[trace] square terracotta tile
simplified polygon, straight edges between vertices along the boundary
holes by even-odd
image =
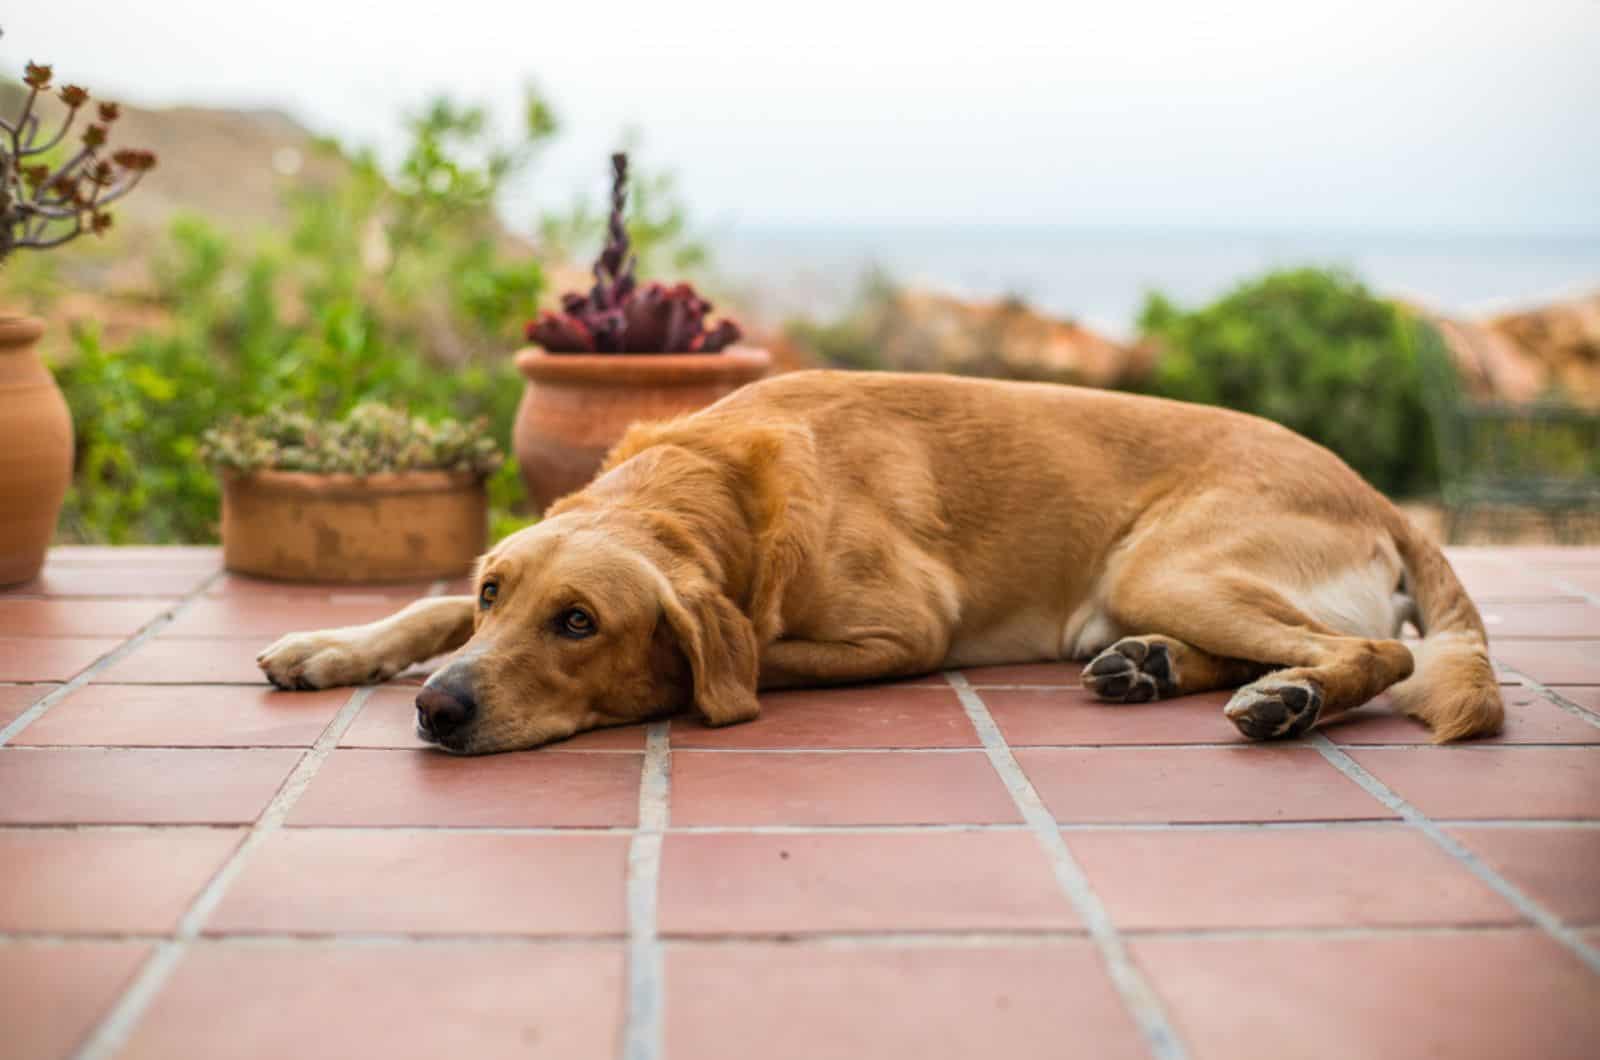
[[[1547,600],[1535,602],[1489,602],[1479,609],[1492,643],[1510,639],[1567,638],[1600,638],[1600,607],[1583,600]]]
[[[161,635],[180,638],[248,638],[260,640],[262,648],[286,633],[366,624],[394,614],[404,605],[386,596],[363,596],[352,599],[328,599],[253,593],[201,598],[189,606]]]
[[[1541,567],[1592,567],[1600,565],[1600,546],[1549,545],[1539,546],[1488,547],[1485,551],[1499,555],[1510,563],[1531,564]]]
[[[354,690],[345,688],[314,692],[281,692],[268,686],[140,685],[89,684],[69,694],[13,739],[13,745],[79,745],[185,747],[311,746]]]
[[[622,1014],[624,973],[621,946],[497,945],[344,947],[313,945],[284,948],[204,943],[188,952],[133,1034],[118,1060],[164,1060],[193,1057],[263,1060],[374,1057],[395,1060],[546,1058],[553,1060],[610,1057],[616,1053]]]
[[[1502,689],[1506,710],[1506,723],[1498,735],[1472,741],[1473,746],[1492,744],[1561,744],[1600,743],[1600,725],[1594,725],[1557,706],[1537,692],[1522,686],[1509,686]],[[1387,697],[1381,697],[1372,703],[1324,723],[1319,730],[1337,743],[1348,745],[1393,744],[1428,744],[1431,740],[1430,730],[1422,723],[1395,712]]]
[[[1143,831],[1085,831],[1066,834],[1067,843],[1118,926],[1124,930],[1320,927],[1378,927],[1493,923],[1512,924],[1522,919],[1513,907],[1422,834],[1398,823],[1381,828]]]
[[[1453,826],[1447,830],[1504,877],[1551,912],[1570,924],[1600,924],[1600,828],[1520,828]]]
[[[1583,708],[1600,719],[1600,687],[1594,686],[1555,686],[1552,690],[1566,700]]]
[[[473,757],[454,756],[434,750],[432,751],[335,750],[290,815],[291,825],[632,827],[636,823],[642,756],[535,751]]]
[[[763,944],[742,946],[679,944],[669,947],[666,964],[666,1054],[703,1060],[811,1060],[815,1058],[916,1058],[920,1060],[967,1060],[973,1058],[1145,1057],[1143,1044],[1088,941],[1064,940],[1057,943],[1009,948],[903,948],[840,949]]]
[[[215,568],[184,564],[167,564],[144,567],[136,566],[61,564],[51,560],[34,580],[2,590],[0,594],[104,598],[127,597],[181,597],[197,589],[213,576]]]
[[[1463,747],[1389,748],[1353,748],[1347,753],[1386,785],[1426,815],[1437,819],[1504,818],[1600,818],[1600,747]]]
[[[1081,672],[1086,662],[1069,661],[975,667],[965,669],[961,671],[972,686],[980,688],[1002,686],[1043,686],[1077,688],[1081,687]]]
[[[1592,567],[1561,569],[1552,571],[1553,575],[1559,578],[1564,582],[1591,596],[1600,596],[1600,570]]]
[[[183,913],[237,846],[243,833],[237,829],[205,829],[136,831],[0,829],[0,932],[166,933],[174,930]]]
[[[1390,818],[1393,814],[1327,763],[1316,750],[1301,747],[1244,745],[1237,748],[1021,749],[1015,757],[1055,818],[1063,822],[1230,822]]]
[[[1009,795],[982,752],[914,753],[876,752],[832,753],[782,753],[687,751],[672,754],[671,824],[676,825],[829,825],[953,823],[1016,823],[1021,820]]]
[[[124,642],[120,639],[100,638],[49,638],[0,636],[0,681],[21,682],[67,681]]]
[[[626,835],[518,835],[398,830],[366,831],[290,830],[277,831],[253,856],[204,929],[209,933],[421,933],[509,935],[619,935],[626,930],[624,879],[630,837]]]
[[[1501,641],[1492,646],[1491,653],[1496,660],[1512,667],[1545,685],[1600,685],[1600,639],[1590,640]]]
[[[48,558],[48,565],[60,567],[96,567],[120,569],[191,569],[214,570],[221,565],[222,549],[217,545],[59,545],[51,548]]]
[[[1146,973],[1196,1060],[1278,1060],[1282,1058],[1419,1057],[1495,1060],[1512,1057],[1571,1060],[1589,1057],[1600,1034],[1600,991],[1596,976],[1556,942],[1532,930],[1355,938],[1195,939],[1136,939],[1129,944],[1135,960]]]
[[[137,749],[24,749],[0,748],[0,790],[8,793],[0,802],[0,824],[232,824],[253,822],[271,799],[303,753],[295,750]]]
[[[37,702],[54,691],[59,686],[52,684],[0,686],[0,727],[8,725]]]
[[[1452,559],[1452,566],[1469,595],[1481,605],[1515,601],[1534,601],[1558,598],[1574,598],[1572,594],[1556,585],[1549,572],[1539,567],[1520,563],[1505,563],[1490,557],[1472,561]]]
[[[375,690],[341,739],[340,747],[415,750],[428,748],[415,734],[417,685],[409,684],[392,684]],[[644,751],[646,727],[642,725],[629,725],[586,732],[548,747],[554,751]]]
[[[157,637],[147,642],[95,677],[97,682],[131,684],[179,684],[186,683],[268,685],[267,681],[254,658],[268,643],[253,639],[202,640]]]
[[[696,719],[685,717],[673,720],[670,737],[674,747],[803,749],[808,748],[928,748],[977,747],[981,744],[955,692],[946,684],[940,686],[888,684],[880,686],[767,693],[761,696],[762,715],[750,723],[712,729]]]
[[[178,601],[169,599],[123,599],[86,601],[55,598],[0,598],[0,635],[23,637],[128,637],[173,608]]]
[[[671,833],[665,838],[661,873],[660,930],[665,933],[702,935],[922,931],[1016,931],[1076,928],[1079,920],[1055,880],[1039,843],[1026,831],[943,831],[914,833],[828,834]]]
[[[980,695],[1010,746],[1168,744],[1245,742],[1235,726],[1221,713],[1229,693],[1210,693],[1145,704],[1114,704],[1102,702],[1081,689],[993,689],[980,691]]]
[[[314,583],[277,581],[226,572],[208,586],[205,593],[206,597],[274,597],[293,600],[338,603],[349,603],[383,601],[399,601],[399,605],[429,595],[433,584],[429,581],[373,584],[369,583]]]
[[[152,949],[146,944],[102,942],[74,942],[60,943],[0,941],[0,1027],[5,1028],[0,1055],[17,1060],[66,1060],[106,1014]]]

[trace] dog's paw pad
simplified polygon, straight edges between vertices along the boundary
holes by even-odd
[[[1128,703],[1148,701],[1177,694],[1178,688],[1176,673],[1168,646],[1158,641],[1150,641],[1139,638],[1123,638],[1092,660],[1082,673],[1082,683],[1097,697],[1108,701]]]
[[[1253,740],[1270,740],[1302,735],[1312,727],[1319,717],[1323,702],[1323,692],[1316,682],[1308,679],[1278,680],[1267,679],[1241,688],[1236,692],[1224,709],[1225,714],[1245,736]]]

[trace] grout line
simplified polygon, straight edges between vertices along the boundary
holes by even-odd
[[[1500,663],[1501,668],[1515,676],[1523,686],[1537,694],[1556,707],[1593,726],[1600,728],[1600,715],[1562,696],[1550,687],[1538,681],[1515,667]]]
[[[832,947],[864,948],[1042,946],[1086,938],[1085,928],[1004,930],[986,929],[958,930],[818,931],[799,930],[732,932],[718,934],[668,933],[658,936],[659,946],[736,946],[757,943],[780,943],[787,947]],[[188,941],[191,947],[288,948],[369,948],[411,946],[492,945],[542,947],[614,945],[623,940],[617,934],[591,933],[546,934],[377,932],[332,932],[268,932],[203,934]],[[1184,939],[1327,939],[1528,932],[1527,923],[1500,921],[1479,923],[1366,925],[1314,925],[1176,928],[1169,927],[1121,929],[1125,936],[1139,940]],[[145,944],[170,942],[170,936],[156,932],[116,932],[0,931],[0,944],[67,945],[84,942]]]
[[[236,849],[187,909],[172,936],[161,944],[141,968],[118,1001],[74,1055],[75,1060],[100,1060],[119,1051],[152,1001],[174,971],[188,946],[201,935],[203,926],[252,855],[282,824],[374,690],[374,685],[356,689],[311,748],[301,758]]]
[[[801,756],[824,755],[983,755],[982,745],[952,748],[881,747],[865,748],[678,748],[676,753],[720,755],[748,754]],[[310,744],[218,743],[63,743],[41,744],[14,743],[7,746],[13,751],[49,752],[95,750],[306,750]],[[1103,744],[1068,743],[1050,744],[1031,743],[1015,745],[1012,750],[1119,752],[1162,750],[1247,750],[1255,745],[1241,741],[1221,743]],[[1490,752],[1592,747],[1594,743],[1554,740],[1543,742],[1481,742],[1451,745],[1452,750],[1464,752]],[[541,755],[564,756],[643,756],[644,749],[610,748],[564,748],[556,744],[537,748]],[[1545,696],[1555,705],[1600,728],[1600,717],[1579,705],[1569,703],[1553,691],[1531,683],[1526,689]],[[414,745],[344,745],[341,750],[374,753],[408,753],[431,748],[420,741]],[[1434,746],[1424,740],[1412,742],[1370,743],[1347,743],[1340,746],[1362,750],[1418,750]],[[384,684],[371,686],[375,692],[413,687]],[[205,687],[255,687],[210,685]]]
[[[1578,933],[1504,877],[1429,817],[1405,800],[1349,755],[1319,732],[1312,731],[1307,738],[1330,764],[1422,833],[1512,905],[1517,911],[1575,954],[1593,971],[1600,972],[1600,950],[1586,942]]]
[[[670,783],[670,748],[667,721],[649,723],[639,794],[638,828],[628,851],[626,893],[628,921],[628,991],[621,1047],[623,1060],[654,1060],[662,1055],[664,958],[658,927],[659,881],[664,833],[669,823]]]
[[[1548,577],[1549,583],[1559,588],[1566,594],[1578,597],[1593,606],[1600,607],[1600,596],[1585,590],[1581,587],[1563,578],[1557,577]]]
[[[186,610],[204,596],[205,591],[224,573],[219,567],[187,593],[177,598],[172,607],[153,618],[115,648],[98,658],[0,729],[0,746],[5,746],[14,736],[43,715],[61,700],[91,682],[93,678],[128,656],[169,626]]]
[[[1100,954],[1112,983],[1145,1040],[1151,1054],[1159,1060],[1183,1060],[1188,1052],[1173,1028],[1158,998],[1129,956],[1116,927],[1066,843],[1057,824],[1015,758],[980,696],[959,672],[947,672],[946,677],[957,694],[981,740],[990,761],[1047,856],[1060,887],[1077,912]]]
[[[1092,822],[1056,823],[1063,833],[1180,833],[1314,831],[1325,832],[1408,830],[1412,825],[1396,817],[1362,819],[1337,819],[1308,821]],[[922,824],[704,825],[673,826],[663,830],[666,835],[899,835],[966,833],[1014,833],[1031,831],[1027,823],[926,823]],[[567,837],[634,836],[640,829],[625,826],[284,825],[291,833],[340,834],[424,834]],[[180,834],[192,832],[246,832],[247,825],[205,823],[153,824],[45,823],[15,822],[0,824],[0,834]],[[1443,827],[1515,830],[1600,830],[1600,818],[1439,818],[1433,822]]]
[[[759,942],[775,942],[790,946],[830,946],[904,948],[916,946],[947,947],[1041,946],[1086,938],[1084,929],[1069,930],[1053,929],[1006,931],[983,930],[963,931],[845,932],[777,932],[697,936],[685,934],[668,936],[668,944],[676,946],[736,946]],[[1301,926],[1123,929],[1123,934],[1138,940],[1193,939],[1240,939],[1261,940],[1295,938],[1336,940],[1346,938],[1503,934],[1530,931],[1525,923],[1504,921],[1493,923],[1428,924],[1377,926]]]

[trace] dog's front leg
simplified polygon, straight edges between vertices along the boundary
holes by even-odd
[[[257,656],[258,664],[272,684],[285,689],[315,689],[383,681],[413,664],[463,645],[472,636],[476,603],[471,596],[429,598],[417,601],[390,617],[364,625],[320,631],[287,634]]]
[[[925,673],[937,669],[945,654],[945,644],[916,644],[897,636],[876,634],[845,641],[822,641],[795,639],[780,639],[764,646],[760,660],[760,687],[771,689],[823,684],[837,684]]]

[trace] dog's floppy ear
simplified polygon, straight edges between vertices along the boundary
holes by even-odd
[[[665,593],[662,602],[665,617],[693,674],[693,705],[709,725],[720,726],[754,719],[760,711],[756,695],[760,649],[751,623],[722,592],[703,584]]]

